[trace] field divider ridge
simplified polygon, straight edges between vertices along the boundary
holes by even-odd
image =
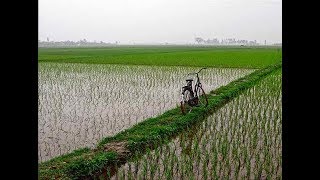
[[[154,149],[159,146],[169,142],[172,138],[177,136],[181,132],[197,123],[202,122],[205,118],[237,96],[246,90],[252,87],[258,82],[271,73],[283,66],[280,64],[271,65],[265,68],[257,70],[248,75],[233,81],[226,85],[211,91],[207,94],[209,103],[207,107],[200,107],[194,108],[189,114],[182,115],[179,107],[169,110],[156,117],[149,118],[113,136],[102,139],[94,149],[85,148],[79,149],[64,155],[56,157],[48,161],[39,164],[39,179],[91,179],[102,174],[106,177],[110,177],[116,172],[116,168],[128,161],[135,155],[139,154],[143,155],[147,151]]]

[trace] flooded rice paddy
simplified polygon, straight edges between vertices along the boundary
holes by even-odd
[[[185,83],[186,74],[197,71],[200,68],[182,67],[140,66],[110,65],[80,64],[53,63],[39,63],[38,76],[39,83],[38,90],[38,156],[40,162],[82,147],[93,147],[98,141],[104,137],[113,135],[147,118],[156,116],[178,105],[180,98],[180,89]],[[206,92],[228,83],[254,71],[247,69],[226,69],[211,68],[202,71],[200,75],[204,88]]]
[[[154,150],[147,153],[140,158],[133,158],[133,160],[120,167],[112,179],[282,179],[282,141],[281,136],[282,132],[281,75],[281,71],[269,76],[253,88],[233,100],[217,111],[198,126],[192,128],[183,133],[171,142]]]

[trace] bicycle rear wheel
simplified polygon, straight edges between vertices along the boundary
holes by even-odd
[[[182,114],[185,114],[191,110],[191,106],[188,103],[189,100],[193,98],[192,94],[189,89],[184,89],[182,93],[182,99],[180,103],[180,107]]]

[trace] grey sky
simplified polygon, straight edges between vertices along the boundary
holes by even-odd
[[[140,43],[194,43],[194,36],[199,36],[205,39],[210,38],[231,38],[253,40],[257,40],[260,44],[266,40],[270,43],[282,42],[282,4],[281,0],[39,0],[39,39],[44,40],[48,37],[53,40],[57,41],[64,40],[71,40],[76,41],[85,38],[90,41],[98,40],[96,41],[112,42],[119,41],[123,44]]]

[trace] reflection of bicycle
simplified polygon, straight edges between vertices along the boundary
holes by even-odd
[[[195,80],[197,80],[195,84],[194,90],[193,91],[192,84],[193,79],[186,79],[187,83],[187,85],[183,87],[182,87],[180,107],[183,114],[186,114],[187,111],[191,113],[192,107],[197,107],[202,105],[207,106],[208,104],[208,100],[204,90],[200,81],[199,74],[201,70],[205,69],[207,68],[202,68],[196,73],[189,73],[188,76],[191,75],[195,74],[197,79]]]

